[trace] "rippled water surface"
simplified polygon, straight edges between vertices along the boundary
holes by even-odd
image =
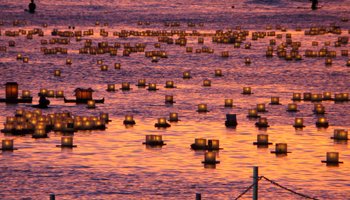
[[[13,137],[0,134],[0,138],[14,138],[18,151],[0,153],[0,199],[47,199],[50,193],[55,193],[58,199],[193,199],[198,191],[204,199],[233,199],[252,183],[252,166],[259,166],[260,174],[296,191],[321,199],[348,199],[350,195],[350,152],[348,143],[337,143],[330,139],[335,128],[350,129],[349,103],[336,104],[331,101],[324,102],[331,127],[319,130],[315,126],[316,117],[312,112],[313,106],[312,102],[298,102],[300,112],[292,114],[285,111],[293,92],[350,92],[350,68],[344,65],[349,58],[340,56],[340,50],[350,50],[348,45],[336,48],[332,46],[327,48],[337,51],[337,57],[333,59],[333,65],[326,67],[323,58],[304,58],[301,62],[283,60],[276,57],[268,59],[264,56],[271,37],[252,41],[250,34],[246,42],[252,42],[252,49],[236,48],[232,45],[211,43],[211,37],[205,37],[204,44],[197,44],[197,37],[188,37],[188,45],[195,49],[206,46],[214,49],[214,54],[185,53],[185,47],[162,44],[160,49],[167,51],[169,58],[153,63],[142,53],[135,53],[123,58],[119,49],[118,56],[77,54],[83,43],[71,39],[70,45],[47,45],[51,48],[56,46],[68,48],[68,55],[44,55],[40,50],[40,40],[53,38],[50,34],[52,29],[68,30],[67,25],[75,26],[77,30],[95,29],[95,36],[83,37],[93,40],[94,45],[102,41],[126,43],[147,43],[146,51],[158,50],[152,45],[157,42],[157,37],[139,37],[119,38],[111,35],[113,31],[128,30],[197,30],[201,32],[214,32],[219,29],[233,29],[239,25],[250,31],[265,31],[265,26],[279,24],[287,28],[293,39],[302,43],[300,50],[301,54],[307,49],[319,50],[326,41],[335,42],[339,35],[306,36],[301,32],[294,31],[297,25],[305,30],[312,25],[328,25],[334,22],[344,30],[341,36],[349,36],[350,22],[341,22],[341,17],[350,18],[350,0],[320,1],[322,8],[316,11],[310,11],[310,1],[262,0],[229,1],[193,0],[155,1],[107,0],[86,1],[78,0],[37,1],[38,12],[33,16],[22,11],[27,6],[21,1],[0,0],[0,17],[5,23],[1,27],[0,46],[8,46],[8,40],[16,40],[16,47],[8,47],[8,52],[0,52],[0,76],[1,84],[11,81],[19,82],[20,90],[26,89],[35,94],[42,88],[64,91],[69,98],[73,98],[73,90],[78,87],[92,87],[95,91],[94,98],[106,98],[105,104],[98,104],[95,110],[86,109],[85,105],[65,104],[62,100],[51,99],[51,109],[43,110],[44,114],[56,112],[69,111],[76,115],[93,114],[108,112],[112,121],[106,131],[76,132],[74,138],[78,148],[63,150],[54,146],[60,143],[61,134],[51,132],[48,139],[33,139],[29,136]],[[203,152],[191,151],[190,144],[198,137],[219,139],[222,149],[217,158],[222,162],[214,169],[203,168]],[[270,96],[280,96],[282,105],[266,107],[269,112],[262,114],[268,118],[271,127],[266,130],[258,130],[254,125],[255,121],[246,118],[247,110],[259,103],[270,103]],[[252,145],[259,133],[269,134],[270,141],[274,143],[286,142],[291,153],[282,158],[270,153],[274,146],[262,149]],[[259,181],[259,194],[261,199],[302,199],[265,181]],[[20,29],[43,28],[45,34],[42,38],[35,35],[33,40],[28,40],[23,36],[13,38],[4,36],[5,30],[16,30]],[[178,112],[181,121],[164,130],[154,128],[157,117],[167,117],[169,112]],[[146,134],[162,134],[167,145],[160,148],[147,149],[142,143]],[[328,151],[338,151],[343,164],[338,167],[328,167],[321,162]],[[31,109],[26,104],[10,105],[0,104],[1,124],[19,108]],[[131,82],[133,90],[126,92],[109,93],[105,90],[108,84],[114,83],[118,89],[122,82]],[[147,82],[157,83],[160,90],[153,92],[135,86],[137,79],[146,78]],[[224,127],[226,113],[236,113],[239,124],[235,130]],[[127,129],[122,123],[126,114],[133,114],[137,124]],[[304,117],[306,128],[297,131],[292,126],[295,117]],[[201,115],[195,111],[198,103],[207,103],[210,112]],[[164,105],[165,94],[173,95],[176,102],[172,107]],[[24,64],[16,60],[17,52],[30,57],[29,64]],[[240,94],[243,86],[252,86],[253,95],[245,96]],[[234,99],[235,108],[223,107],[225,97]],[[111,68],[103,73],[97,64],[100,58]],[[26,20],[27,25],[13,28],[12,21],[16,19]],[[177,89],[164,89],[166,80],[174,80]],[[181,27],[166,27],[162,24],[168,21],[181,22]],[[187,22],[204,23],[204,27],[187,28]],[[193,79],[187,80],[182,79],[182,73],[187,70],[191,71]],[[109,32],[109,37],[103,38],[98,34],[101,27]],[[202,81],[207,78],[212,80],[212,87],[202,87]],[[219,78],[214,77],[214,69],[222,69],[224,76]],[[138,26],[137,21],[151,21],[150,26]],[[252,58],[252,64],[247,67],[244,63],[245,56]],[[53,77],[54,69],[62,70],[62,77]],[[229,51],[230,57],[225,59],[221,57],[221,51]],[[94,26],[95,22],[109,23],[108,27]],[[115,70],[113,64],[120,61],[122,70]],[[65,65],[66,58],[72,58],[72,66]],[[311,41],[319,41],[319,47],[311,47]],[[0,97],[5,96],[3,85],[0,89]],[[251,199],[251,190],[242,198]],[[47,29],[41,27],[42,23],[48,23]],[[277,39],[278,45],[283,39]]]

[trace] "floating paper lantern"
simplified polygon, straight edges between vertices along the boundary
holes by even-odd
[[[61,71],[59,70],[54,70],[54,76],[61,76]]]
[[[323,97],[322,98],[322,94],[312,94],[311,97],[311,101],[322,101]]]
[[[225,99],[224,104],[225,107],[233,107],[233,99]]]
[[[315,104],[314,107],[314,113],[317,114],[325,114],[325,107],[321,104]]]
[[[332,58],[326,58],[325,60],[325,64],[328,65],[332,65]]]
[[[22,94],[21,98],[23,99],[27,98],[31,98],[31,94],[29,90],[22,90]]]
[[[246,117],[253,118],[258,118],[261,116],[258,116],[258,113],[256,109],[248,109],[248,116]]]
[[[71,136],[65,136],[61,137],[61,145],[57,145],[57,147],[65,148],[69,148],[78,147],[75,145],[73,145],[73,137]]]
[[[17,56],[17,60],[22,60],[23,56],[22,58],[22,54],[18,53]]]
[[[166,145],[162,139],[162,135],[146,135],[145,142],[143,144],[150,146],[161,146]]]
[[[191,148],[195,150],[205,150],[207,148],[206,144],[206,142],[207,144],[206,139],[202,138],[197,138],[196,137],[195,142],[194,144],[191,144]]]
[[[298,111],[297,108],[297,104],[293,103],[289,103],[291,104],[288,104],[287,111],[290,112],[297,112]]]
[[[133,115],[126,115],[124,120],[123,123],[125,125],[132,125],[136,124],[135,120],[133,119]]]
[[[115,91],[115,84],[108,84],[107,87],[107,91]]]
[[[108,66],[106,65],[101,65],[100,68],[101,71],[108,71]]]
[[[46,132],[45,128],[35,128],[35,130],[32,136],[34,138],[47,138],[48,136]]]
[[[55,93],[56,98],[63,98],[64,96],[64,91],[60,90],[56,91],[56,95]]]
[[[121,64],[119,63],[115,63],[114,66],[115,69],[120,70],[121,68]]]
[[[197,112],[208,112],[207,105],[208,104],[198,104],[197,108],[198,106]]]
[[[173,96],[171,95],[165,95],[165,103],[167,103],[171,104],[175,103],[173,99]]]
[[[257,142],[252,143],[255,145],[258,145],[258,147],[261,146],[267,146],[272,144],[273,143],[269,143],[268,139],[268,135],[266,134],[258,134],[257,137]]]
[[[2,148],[0,150],[5,151],[11,151],[16,150],[18,149],[14,148],[14,144],[13,139],[5,139],[3,140],[2,141]]]
[[[148,86],[148,90],[150,91],[154,91],[158,90],[155,83],[150,83]]]
[[[270,105],[280,105],[279,101],[279,97],[271,97],[271,100]]]
[[[259,112],[267,112],[266,109],[266,108],[265,104],[257,104],[257,106],[256,110]]]
[[[211,81],[209,80],[203,80],[203,86],[206,87],[210,87],[211,85]]]
[[[249,94],[247,95],[252,94],[251,87],[243,87],[243,91],[242,94]]]
[[[29,62],[29,58],[27,57],[23,57],[23,63],[28,63]]]
[[[303,93],[303,100],[306,101],[311,101],[312,97],[312,93],[306,92],[307,93]]]
[[[66,59],[66,63],[67,65],[71,65],[72,63],[72,59]]]
[[[220,161],[217,161],[216,158],[216,152],[205,152],[204,157],[204,161],[202,161],[202,163],[207,164],[215,164],[213,165],[220,163]]]
[[[321,161],[322,163],[326,163],[332,165],[337,165],[344,162],[339,161],[339,153],[337,152],[327,152],[326,155],[326,161]]]
[[[207,149],[210,151],[215,150],[219,150],[220,149],[219,140],[215,140],[211,139],[213,140],[208,140],[208,145]]]
[[[249,58],[245,58],[245,64],[247,65],[251,64],[251,59]]]
[[[295,101],[300,101],[301,99],[301,93],[293,93],[293,95],[292,100]]]
[[[341,93],[341,97],[342,101],[349,101],[349,93]]]
[[[130,90],[130,83],[128,82],[123,82],[122,85],[121,90],[126,91]]]
[[[39,93],[41,94],[39,95],[47,96],[48,92],[48,90],[44,88],[41,88]]]
[[[175,88],[174,83],[174,81],[166,81],[165,88]]]
[[[349,140],[348,136],[348,132],[346,130],[342,129],[335,129],[334,132],[333,138],[332,136],[331,139],[338,140]]]
[[[109,118],[109,114],[107,113],[100,113],[100,119],[104,120],[106,124],[107,123],[110,122]]]
[[[236,114],[226,114],[226,118],[225,125],[227,127],[236,127],[238,123],[237,124],[237,119]]]
[[[47,95],[45,96],[50,97],[54,97],[55,95],[55,91],[53,90],[48,90],[47,93]]]
[[[17,99],[18,97],[18,84],[15,82],[7,82],[5,85],[6,89],[5,90],[6,95],[6,99],[13,100]]]
[[[304,122],[303,118],[295,118],[294,125],[292,125],[296,128],[301,128],[305,127],[303,124],[303,120]]]
[[[192,78],[191,75],[190,71],[186,71],[184,72],[183,73],[183,79],[188,79]]]
[[[350,59],[346,62],[346,66],[350,67]]]
[[[166,118],[158,118],[158,121],[155,125],[155,127],[166,128],[166,127],[170,127],[171,126],[168,122],[167,124]]]
[[[329,124],[326,118],[324,117],[320,117],[317,119],[316,126],[318,127],[322,127],[326,128],[330,125]]]
[[[216,77],[220,77],[224,75],[222,75],[222,70],[220,69],[215,69],[215,75]]]
[[[254,124],[258,127],[261,128],[269,127],[267,120],[267,119],[268,118],[262,117],[257,120],[259,121]]]
[[[146,85],[146,80],[144,79],[139,79],[138,82],[139,83],[135,86],[141,87],[145,87]]]
[[[292,152],[288,152],[287,149],[287,143],[276,143],[275,147],[275,151],[271,151],[271,153],[280,154],[285,154],[290,153]]]
[[[170,113],[169,116],[169,121],[171,122],[175,122],[179,121],[178,117],[178,113]]]
[[[96,100],[88,100],[87,103],[87,108],[92,109],[96,108],[95,101]]]
[[[229,56],[229,52],[228,51],[225,51],[221,52],[221,57],[226,58],[230,57]]]
[[[323,95],[323,100],[332,100],[332,96],[331,92],[324,92]]]

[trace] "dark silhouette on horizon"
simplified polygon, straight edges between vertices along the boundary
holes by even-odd
[[[39,97],[40,95],[39,103],[38,107],[41,108],[47,108],[50,103],[50,101],[46,99],[46,97],[44,95],[40,94]]]
[[[31,0],[31,2],[28,6],[29,9],[28,12],[34,14],[35,13],[36,5],[34,2],[34,0]]]
[[[312,10],[314,10],[318,9],[318,0],[311,0],[312,2],[312,7],[311,5]]]

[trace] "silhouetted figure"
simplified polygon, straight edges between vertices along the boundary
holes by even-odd
[[[31,2],[28,6],[29,10],[27,11],[30,13],[35,13],[36,5],[34,2],[34,0],[31,0]]]
[[[318,0],[311,0],[312,2],[312,7],[311,5],[312,10],[316,10],[318,7]]]
[[[43,108],[47,108],[50,103],[50,101],[46,99],[47,98],[43,95],[40,95],[39,103],[38,107]]]

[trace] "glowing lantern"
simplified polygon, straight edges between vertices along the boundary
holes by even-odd
[[[20,98],[24,99],[27,98],[31,98],[31,95],[29,90],[22,90],[22,97]]]
[[[210,87],[211,85],[211,81],[209,80],[203,80],[203,86],[206,87]]]
[[[66,65],[71,65],[72,63],[72,59],[66,59]]]
[[[22,55],[23,54],[18,53],[17,56],[17,60],[21,60],[23,58]]]
[[[257,137],[257,142],[252,143],[255,145],[258,145],[258,147],[260,146],[262,147],[267,146],[273,143],[269,143],[268,140],[268,135],[266,134],[258,134]]]
[[[92,109],[96,108],[95,104],[95,100],[88,100],[87,103],[87,108]]]
[[[326,128],[330,125],[329,124],[326,118],[324,117],[320,117],[317,119],[316,126],[318,127],[322,127]]]
[[[308,92],[307,93],[303,93],[303,100],[306,101],[310,101],[312,98],[312,94]]]
[[[178,113],[170,113],[169,116],[169,121],[171,122],[175,122],[179,121],[178,117]]]
[[[55,91],[53,90],[48,90],[47,93],[47,95],[45,96],[50,97],[54,97],[55,95]]]
[[[293,126],[296,128],[301,128],[305,127],[303,124],[303,120],[304,122],[303,118],[295,118],[295,121]]]
[[[167,124],[166,118],[158,118],[158,122],[156,124],[155,122],[155,127],[163,127],[164,128],[172,126],[168,123]]]
[[[348,132],[346,130],[342,129],[335,129],[334,132],[333,138],[332,136],[331,139],[340,140],[349,140],[348,137]]]
[[[271,97],[271,103],[269,104],[274,105],[280,105],[279,101],[279,97]]]
[[[217,164],[221,162],[219,161],[217,161],[216,158],[216,152],[205,152],[204,157],[204,161],[202,161],[202,163],[207,164]]]
[[[243,87],[243,93],[241,94],[252,94],[251,89],[251,87]]]
[[[126,115],[125,118],[124,122],[123,120],[124,125],[132,125],[136,124],[134,118],[133,120],[133,115]]]
[[[259,118],[258,122],[254,124],[258,127],[262,127],[260,128],[269,127],[267,120],[267,118],[266,118],[260,117],[262,118]]]
[[[196,137],[195,142],[194,144],[191,144],[191,148],[195,150],[205,150],[207,148],[206,143],[206,139],[201,138],[197,138]]]
[[[78,147],[75,145],[73,145],[73,137],[71,136],[65,136],[61,137],[61,145],[56,145],[59,147],[65,148],[69,148]]]
[[[225,107],[233,107],[233,99],[225,99],[224,104]]]
[[[130,83],[128,82],[123,82],[122,85],[121,90],[126,91],[130,90]]]
[[[300,101],[301,99],[301,93],[293,93],[293,95],[292,100],[295,101]]]
[[[144,79],[139,79],[138,82],[137,86],[140,87],[145,87],[146,85],[146,80]]]
[[[275,147],[275,151],[270,152],[272,153],[279,154],[284,154],[291,153],[287,151],[287,143],[276,143]]]
[[[5,151],[9,151],[18,150],[14,148],[14,144],[13,139],[5,139],[3,140],[2,141],[2,148],[0,150]]]
[[[18,84],[15,82],[8,82],[5,84],[6,90],[5,88],[6,94],[6,99],[13,100],[17,99],[18,97]]]
[[[226,58],[230,57],[229,56],[229,52],[228,51],[225,51],[221,52],[221,57]]]
[[[341,97],[342,101],[349,101],[349,93],[341,93],[341,94],[342,99]]]
[[[198,104],[197,108],[198,106],[197,112],[208,112],[207,105],[208,104]]]
[[[27,57],[23,57],[23,63],[28,63],[29,62],[29,58]]]
[[[322,94],[312,94],[311,97],[311,101],[322,101],[323,97],[322,98]]]
[[[115,91],[115,84],[108,84],[107,87],[107,91]]]
[[[325,64],[328,65],[332,65],[332,58],[326,58],[325,60]]]
[[[188,79],[192,78],[191,75],[190,71],[186,71],[184,72],[183,73],[183,79]]]
[[[245,64],[247,65],[251,64],[251,59],[249,58],[245,58]]]
[[[158,62],[159,60],[157,56],[152,56],[152,60],[150,61],[154,62]]]
[[[166,88],[175,88],[174,83],[174,81],[166,81],[165,89]]]
[[[46,138],[48,137],[45,129],[41,128],[35,128],[34,134],[31,136],[34,138]]]
[[[332,100],[332,96],[331,92],[324,92],[323,95],[323,100]]]
[[[161,146],[166,145],[162,139],[162,135],[146,135],[145,141],[146,140],[143,144],[151,146]]]
[[[346,66],[350,67],[350,59],[346,62]]]
[[[158,90],[155,83],[150,83],[148,86],[148,90],[150,91],[154,91]]]
[[[266,112],[266,108],[265,104],[257,104],[257,106],[256,110],[259,112]]]
[[[314,112],[317,114],[324,114],[325,112],[325,107],[321,104],[315,104],[314,107]]]
[[[121,64],[119,63],[115,63],[114,66],[114,68],[118,70],[121,69]]]
[[[339,160],[339,153],[337,152],[327,152],[326,155],[326,161],[321,161],[322,163],[326,163],[332,165],[338,165],[340,163],[344,163],[340,161]]]
[[[246,117],[253,118],[258,118],[258,116],[259,118],[258,113],[256,109],[248,109],[248,116]]]
[[[173,96],[171,95],[165,95],[165,103],[167,103],[171,104],[175,103],[173,100]]]
[[[54,70],[54,76],[61,76],[61,71],[59,70]]]
[[[64,92],[62,90],[58,90],[58,92],[57,90],[55,94],[56,98],[63,98],[64,96]]]
[[[220,69],[215,69],[215,75],[216,77],[220,77],[224,75],[222,75],[222,70]]]
[[[297,108],[297,104],[293,103],[289,103],[291,104],[288,104],[287,111],[290,112],[297,112],[298,111]]]
[[[208,140],[208,148],[207,146],[208,150],[219,150],[220,149],[219,145],[220,147],[219,143],[219,140]]]
[[[39,93],[41,94],[39,95],[47,96],[48,92],[48,90],[44,88],[41,88]]]
[[[77,88],[75,91],[75,95],[78,102],[79,101],[92,100],[92,96],[93,90],[91,88],[85,89],[81,88]]]
[[[108,71],[108,66],[106,65],[101,65],[100,68],[101,71]]]

